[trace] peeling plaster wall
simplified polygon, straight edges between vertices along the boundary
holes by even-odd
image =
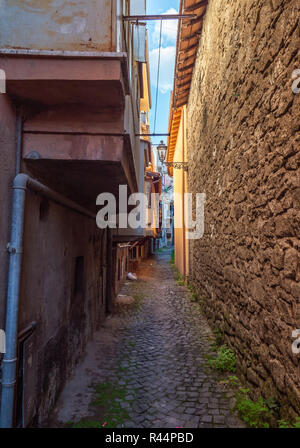
[[[24,251],[19,320],[19,331],[23,330],[33,321],[37,322],[36,330],[26,344],[24,384],[25,425],[39,425],[46,421],[49,414],[55,404],[59,394],[84,352],[86,344],[105,317],[105,297],[102,297],[103,286],[102,265],[107,262],[102,256],[106,238],[102,238],[102,232],[96,226],[95,221],[51,201],[46,200],[37,195],[27,193],[24,238]]]
[[[24,409],[25,425],[38,425],[46,420],[66,380],[71,374],[76,364],[83,354],[86,344],[105,317],[105,299],[102,295],[104,281],[102,265],[106,263],[104,247],[106,239],[97,227],[95,221],[49,201],[45,201],[41,196],[26,192],[26,203],[22,276],[20,299],[19,332],[28,327],[34,320],[37,324],[36,329],[26,344],[25,353],[24,386]],[[5,309],[7,290],[9,256],[6,247],[10,238],[12,198],[12,187],[15,174],[16,140],[16,119],[15,110],[6,94],[0,94],[0,276],[0,328],[5,329]],[[74,293],[75,281],[75,266],[77,257],[84,257],[83,292],[78,295]],[[22,172],[27,172],[23,162]]]
[[[0,0],[0,48],[32,49],[43,50],[86,51],[116,51],[116,19],[115,0],[74,0],[70,2],[63,0]]]

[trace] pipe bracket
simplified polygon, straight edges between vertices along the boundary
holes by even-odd
[[[23,249],[21,248],[16,248],[11,245],[11,243],[8,243],[7,246],[7,251],[11,254],[21,254],[23,253]]]
[[[12,363],[17,361],[17,358],[10,359],[6,359],[4,358],[2,362],[3,363]]]
[[[1,382],[2,386],[3,387],[7,387],[5,388],[10,387],[14,387],[16,383],[16,381],[12,381],[14,382],[7,383]]]

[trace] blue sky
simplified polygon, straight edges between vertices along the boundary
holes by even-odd
[[[176,47],[177,25],[177,21],[173,20],[163,21],[162,32],[162,43],[160,69],[160,80],[158,88],[158,102],[156,124],[156,133],[168,133],[168,121],[170,94],[173,87],[173,82],[174,66]],[[154,121],[158,59],[160,26],[160,21],[149,21],[147,25],[149,36],[150,70],[152,102],[152,109],[150,113],[150,120],[151,132],[154,133]],[[179,4],[179,0],[147,0],[147,14],[163,14],[165,13],[174,14],[178,13]],[[166,137],[157,138],[152,137],[152,143],[158,143],[163,138],[166,143]]]

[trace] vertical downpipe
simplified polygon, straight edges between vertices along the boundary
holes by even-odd
[[[12,226],[11,231],[11,241],[8,247],[10,255],[9,262],[9,273],[7,299],[6,324],[6,342],[7,340],[6,351],[2,364],[2,383],[1,400],[0,423],[0,428],[11,428],[13,424],[14,400],[14,391],[16,379],[17,346],[18,316],[18,310],[21,275],[24,215],[26,188],[26,184],[22,175],[19,175],[15,180],[13,195]]]
[[[16,379],[17,348],[18,314],[18,307],[20,284],[22,257],[22,250],[26,186],[26,182],[22,175],[20,183],[15,181],[13,194],[11,240],[8,249],[10,254],[9,263],[9,271],[7,300],[6,323],[6,337],[7,345],[5,354],[2,363],[2,382],[1,393],[0,416],[0,428],[11,428],[13,424],[14,400],[14,391]],[[18,107],[16,111],[16,147],[15,170],[16,177],[20,173],[21,169],[22,143],[23,119],[23,114],[22,107]]]
[[[12,216],[11,239],[8,248],[10,254],[9,259],[9,269],[7,299],[6,322],[6,351],[2,364],[2,382],[0,416],[0,428],[10,428],[13,426],[14,413],[14,395],[16,379],[17,351],[18,321],[18,314],[22,264],[22,254],[24,223],[24,216],[26,193],[27,188],[73,210],[92,218],[95,219],[95,215],[89,211],[57,193],[35,180],[31,179],[28,175],[19,173],[15,178],[13,188],[13,197]]]

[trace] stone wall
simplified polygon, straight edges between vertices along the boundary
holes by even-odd
[[[239,371],[243,378],[253,385],[257,395],[271,396],[281,403],[281,415],[295,416],[300,413],[300,356],[292,353],[292,331],[300,327],[300,188],[299,111],[300,95],[292,92],[292,72],[300,68],[299,53],[299,2],[295,0],[227,0],[210,0],[201,36],[188,105],[189,192],[206,192],[205,217],[205,233],[202,239],[190,243],[191,282],[196,286],[211,324],[224,332],[226,341],[236,350]]]

